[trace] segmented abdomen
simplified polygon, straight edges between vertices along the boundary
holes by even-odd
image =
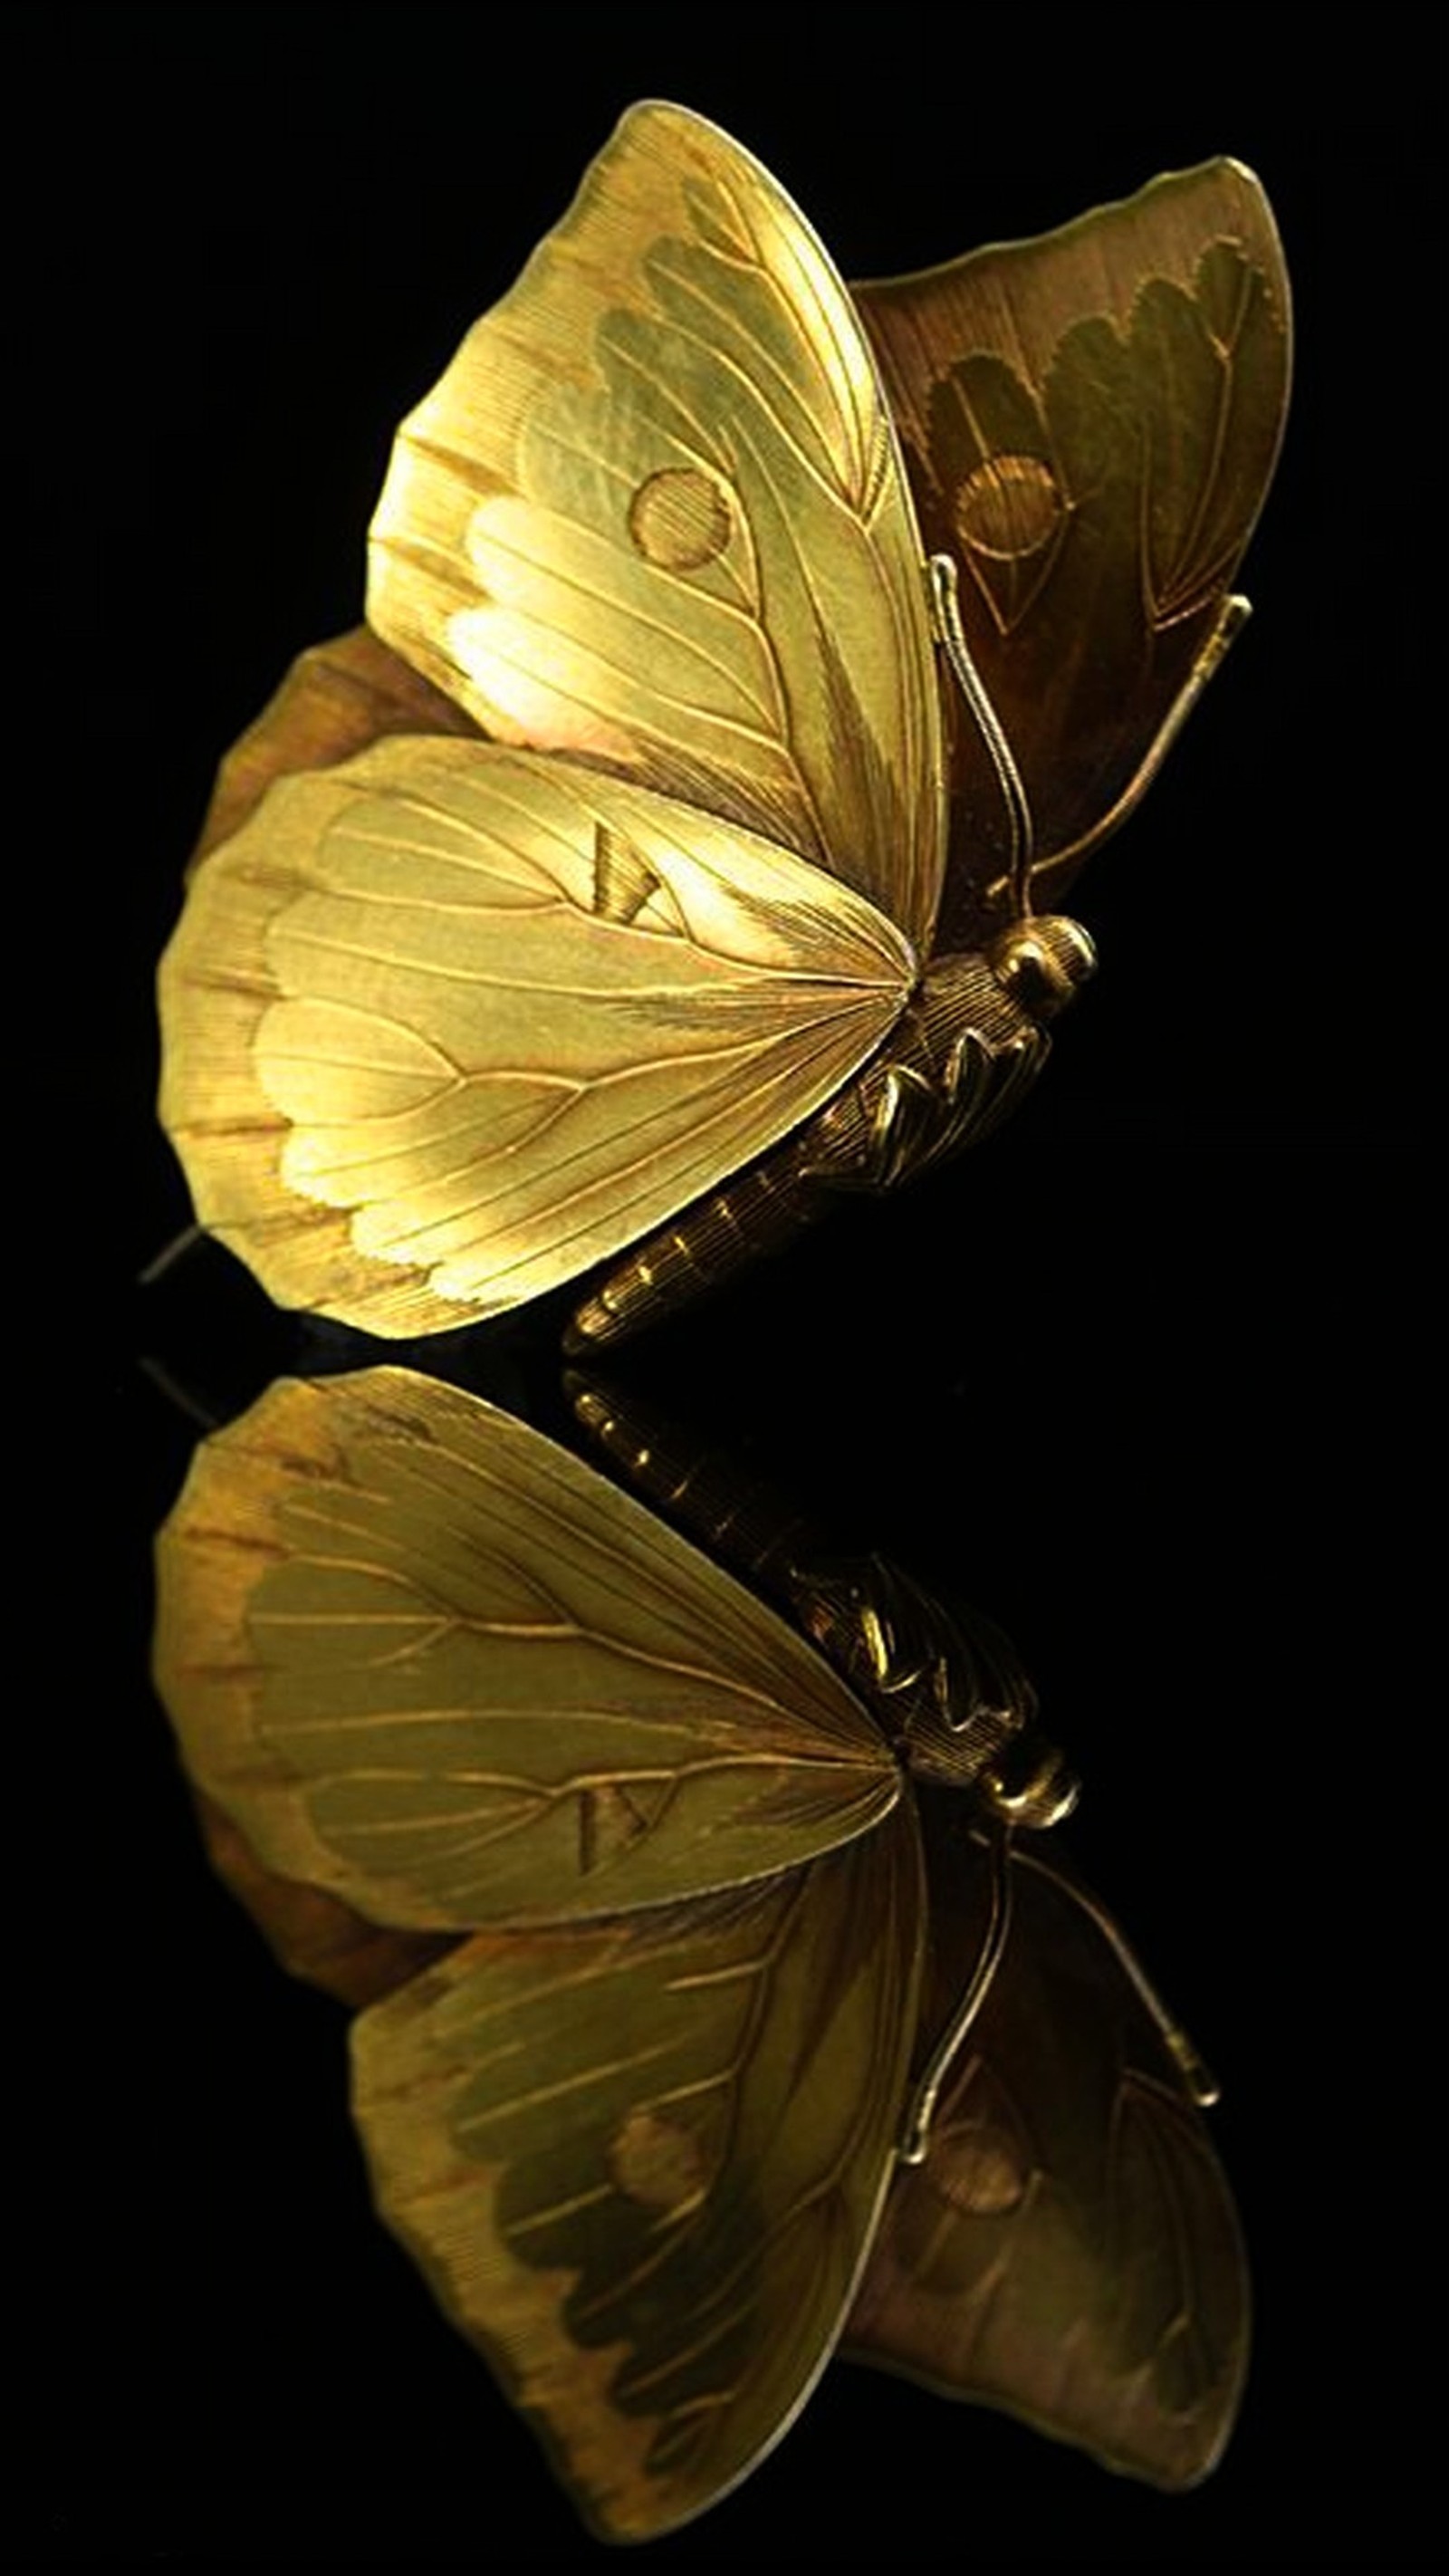
[[[720,1283],[738,1269],[785,1244],[843,1191],[879,1192],[892,1188],[990,1132],[1034,1080],[1049,1050],[1049,1038],[1008,994],[983,956],[967,955],[936,960],[887,1043],[854,1080],[781,1144],[639,1245],[606,1276],[576,1311],[568,1341],[575,1352],[608,1344]]]

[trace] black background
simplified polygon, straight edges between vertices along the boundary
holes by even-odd
[[[675,96],[736,132],[798,198],[847,275],[884,274],[1040,228],[1223,149],[1253,164],[1273,195],[1296,288],[1300,365],[1284,465],[1244,575],[1259,612],[1142,811],[1078,889],[1103,962],[1036,1097],[999,1140],[902,1201],[848,1218],[631,1358],[629,1373],[860,1538],[985,1605],[1014,1636],[1089,1786],[1070,1848],[1122,1917],[1225,2084],[1214,2133],[1241,2200],[1259,2303],[1254,2370],[1234,2448],[1198,2494],[1163,2500],[998,2420],[842,2366],[739,2496],[650,2555],[661,2570],[774,2558],[1328,2563],[1415,2559],[1436,2440],[1422,2333],[1442,2317],[1439,1910],[1442,1683],[1426,1614],[1440,1414],[1427,1354],[1429,1087],[1442,952],[1431,797],[1444,700],[1430,649],[1441,571],[1442,378],[1431,11],[1375,9],[1337,57],[1328,15],[1292,9],[943,10],[16,9],[6,17],[16,141],[37,147],[14,238],[41,339],[12,396],[31,462],[11,492],[10,539],[40,576],[23,639],[60,747],[17,718],[11,760],[36,794],[14,861],[18,1132],[38,1140],[38,1183],[15,1179],[11,1251],[28,1303],[12,1404],[40,1395],[42,1438],[18,1488],[37,1571],[17,1584],[12,1709],[41,1781],[11,1816],[22,1859],[11,1959],[37,2031],[17,2044],[13,2221],[36,2417],[10,2508],[21,2550],[101,2561],[451,2559],[488,2566],[594,2557],[521,2428],[371,2218],[346,2112],[342,2016],[286,1982],[205,1872],[145,1669],[150,1531],[176,1491],[194,1427],[142,1363],[157,1363],[209,1420],[239,1409],[278,1367],[366,1361],[368,1346],[298,1331],[212,1249],[142,1295],[134,1275],[189,1211],[153,1119],[152,975],[215,763],[297,651],[360,614],[363,533],[395,426],[552,220],[630,99]],[[553,1311],[448,1353],[489,1389],[556,1410]]]

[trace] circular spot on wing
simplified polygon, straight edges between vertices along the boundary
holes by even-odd
[[[1019,2205],[1031,2179],[1010,2132],[984,2119],[972,2119],[933,2133],[926,2170],[928,2181],[943,2199],[963,2214],[974,2216],[1006,2216]]]
[[[719,556],[727,546],[731,531],[730,506],[725,492],[708,476],[694,468],[671,468],[652,474],[634,493],[628,512],[629,533],[638,552],[649,562],[671,571],[694,571]]]
[[[999,560],[1014,560],[1035,553],[1054,533],[1064,512],[1056,480],[1047,464],[1039,457],[1009,454],[987,458],[957,489],[954,510],[956,529],[963,542],[977,553]]]
[[[660,2212],[675,2212],[701,2197],[707,2181],[706,2158],[700,2140],[691,2130],[647,2107],[632,2110],[615,2134],[607,2154],[614,2184],[628,2197]]]

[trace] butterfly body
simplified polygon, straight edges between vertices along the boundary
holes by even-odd
[[[602,1346],[726,1279],[734,1270],[785,1243],[843,1193],[880,1193],[898,1186],[988,1135],[1038,1077],[1050,1049],[1045,1020],[1090,968],[1090,946],[1076,924],[1051,918],[1032,925],[1032,940],[1003,942],[1001,965],[981,953],[932,958],[893,1030],[865,1067],[787,1141],[635,1249],[606,1275],[574,1314],[571,1347]],[[1035,1012],[1017,997],[1022,985],[1033,992]]]
[[[645,1247],[625,1290],[592,1301],[581,1334],[622,1330],[733,1244],[751,1252],[831,1189],[887,1186],[991,1126],[1043,1050],[1039,1024],[1062,983],[1049,914],[1082,857],[1134,804],[1235,625],[1228,586],[1270,474],[1287,390],[1287,304],[1278,246],[1257,183],[1227,162],[1162,183],[1049,239],[851,295],[796,207],[739,145],[682,109],[631,110],[558,226],[401,430],[370,537],[368,624],[410,683],[390,689],[379,735],[333,770],[283,775],[202,869],[162,972],[163,1117],[187,1166],[199,1215],[281,1299],[390,1336],[484,1318]],[[447,732],[393,731],[405,705],[451,708]],[[710,1250],[697,1262],[686,1213],[701,1201]]]

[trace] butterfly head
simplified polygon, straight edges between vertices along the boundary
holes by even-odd
[[[987,953],[996,976],[1013,1000],[1038,1024],[1055,1018],[1096,970],[1095,946],[1080,925],[1065,915],[1045,915],[1016,922],[992,943]]]
[[[1001,1825],[1045,1832],[1071,1814],[1079,1797],[1080,1782],[1060,1751],[1033,1733],[1018,1737],[1008,1749],[1005,1758],[992,1764],[979,1776],[978,1792]]]

